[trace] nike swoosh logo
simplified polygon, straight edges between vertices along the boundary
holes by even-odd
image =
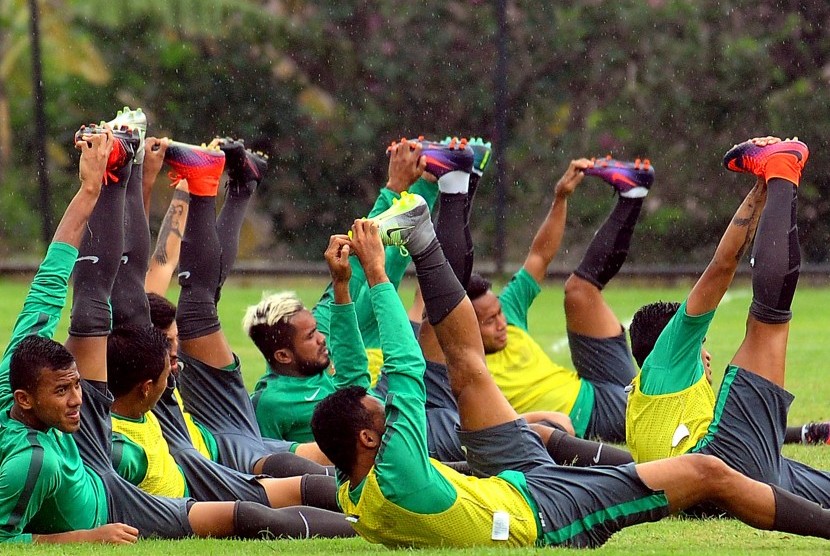
[[[121,264],[123,265],[128,263],[129,257],[125,255],[121,257]]]
[[[390,237],[392,233],[401,231],[405,231],[413,228],[415,226],[400,226],[398,227],[387,228],[386,230],[386,234]]]
[[[77,257],[76,262],[86,261],[85,260],[89,261],[93,264],[97,264],[99,260],[99,257],[95,256],[83,256],[78,258]]]
[[[313,401],[317,396],[321,389],[321,388],[318,387],[316,391],[310,396],[308,397],[304,397],[305,401]]]
[[[601,453],[603,448],[603,445],[604,444],[600,443],[596,454],[593,458],[593,462],[594,464],[598,464],[600,460]]]
[[[188,271],[183,271],[185,272],[181,272],[178,274],[178,278],[190,279],[191,273]]]
[[[623,174],[619,172],[612,172],[611,179],[615,181],[619,181],[635,187],[639,185],[638,184]]]

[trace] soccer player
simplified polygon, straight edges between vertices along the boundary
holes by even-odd
[[[249,307],[243,321],[243,328],[262,354],[267,364],[267,371],[258,382],[251,397],[263,437],[303,442],[314,441],[309,424],[315,404],[337,389],[352,383],[356,377],[345,373],[327,373],[330,363],[326,341],[329,334],[330,307],[333,299],[333,290],[330,284],[313,310],[308,311],[293,292],[283,292],[266,297],[259,304]],[[430,205],[436,201],[438,191],[434,183],[422,177],[428,163],[427,156],[419,167],[420,151],[398,149],[398,145],[411,145],[405,139],[390,146],[389,178],[369,215],[374,216],[405,200],[411,191],[425,194]],[[368,360],[368,368],[374,384],[381,365],[377,328],[361,267],[355,259],[352,263],[351,295],[355,300]],[[430,143],[433,161],[442,160],[448,168],[444,172],[434,169],[448,185],[468,180],[473,159],[472,148],[455,143],[444,145]],[[397,287],[403,276],[410,258],[393,249],[386,262],[388,274]]]
[[[644,306],[635,315],[631,326],[632,352],[642,370],[633,382],[627,413],[627,443],[637,461],[647,461],[687,453],[715,454],[733,468],[754,479],[775,485],[830,508],[830,474],[781,456],[788,409],[794,397],[784,389],[785,361],[792,302],[799,274],[800,255],[796,221],[797,189],[809,152],[802,141],[763,137],[738,144],[725,155],[724,163],[729,170],[756,175],[757,181],[732,219],[708,267],[682,304],[661,302]],[[743,341],[726,369],[716,402],[711,386],[710,356],[703,344],[715,311],[733,279],[739,262],[755,236],[751,257],[753,295]]]
[[[622,325],[602,296],[602,290],[620,269],[627,255],[635,225],[645,197],[653,181],[654,172],[648,161],[628,163],[607,159],[596,161],[582,158],[572,161],[556,186],[553,204],[535,236],[524,264],[498,296],[491,292],[491,283],[475,273],[465,289],[475,309],[490,371],[499,387],[518,412],[559,411],[569,414],[577,436],[612,441],[624,441],[626,387],[634,376],[635,371]],[[564,306],[571,355],[576,371],[555,364],[528,333],[527,314],[545,276],[548,266],[558,251],[564,232],[568,199],[586,174],[598,176],[612,185],[619,195],[615,207],[593,238],[580,264],[566,281]]]
[[[276,507],[306,504],[336,509],[333,478],[314,475],[278,479],[252,476],[236,471],[238,467],[251,467],[268,454],[261,440],[257,445],[250,434],[246,443],[236,442],[244,415],[239,411],[232,411],[239,402],[249,403],[235,358],[228,354],[231,363],[224,370],[201,367],[196,377],[189,376],[184,368],[180,374],[183,383],[188,379],[198,381],[196,395],[211,399],[213,412],[206,415],[225,424],[233,418],[231,426],[225,425],[226,435],[214,435],[218,447],[235,464],[232,469],[216,463],[195,449],[178,403],[168,382],[171,370],[166,350],[167,338],[149,324],[149,312],[141,319],[118,318],[124,308],[113,300],[113,321],[123,323],[107,337],[107,362],[114,401],[112,407],[114,465],[121,475],[152,494],[182,496],[188,493],[200,500],[249,500]],[[177,171],[187,172],[193,207],[185,232],[181,254],[183,264],[190,263],[183,295],[184,314],[203,325],[217,318],[216,304],[221,286],[235,259],[235,251],[220,250],[217,228],[221,228],[235,245],[249,195],[240,200],[229,195],[216,226],[215,199],[225,159],[224,152],[176,143],[167,147],[166,156]],[[127,221],[125,237],[135,234],[133,228],[148,228],[142,210],[139,218]],[[130,283],[142,293],[146,268],[141,268]],[[207,301],[187,292],[187,288],[199,288],[210,295]],[[80,310],[73,313],[73,329],[90,328],[85,319],[75,326]],[[82,292],[75,300],[76,306],[87,306],[86,296]],[[228,345],[220,328],[214,345]],[[186,329],[194,324],[180,320],[177,324]],[[201,380],[202,375],[213,371],[212,380]],[[242,390],[241,399],[232,398],[231,393]],[[123,264],[117,267],[118,276],[126,270]],[[85,277],[87,286],[95,281]],[[242,159],[247,152],[240,147]]]
[[[81,152],[79,171],[82,186],[70,203],[56,231],[50,248],[34,279],[0,365],[0,402],[6,409],[0,413],[0,542],[88,542],[133,543],[139,535],[178,538],[194,535],[261,537],[269,530],[278,535],[307,536],[302,514],[293,509],[275,510],[251,503],[204,503],[186,499],[173,499],[150,496],[122,479],[110,465],[109,394],[106,387],[105,337],[75,338],[80,360],[52,339],[66,299],[69,279],[94,207],[100,202],[109,207],[123,203],[132,155],[132,136],[123,133],[116,139],[107,126],[104,133],[82,134],[75,145]],[[84,255],[92,268],[98,270],[96,255]],[[101,237],[95,238],[106,243],[113,235]],[[105,171],[108,184],[102,190]],[[118,236],[117,226],[110,232]],[[117,268],[121,250],[115,258]],[[97,211],[99,220],[105,211]]]
[[[358,219],[352,226],[352,236],[333,236],[330,245],[338,248],[339,268],[346,269],[349,253],[356,252],[366,273],[379,326],[389,390],[385,406],[357,385],[336,392],[317,405],[311,424],[320,447],[336,465],[340,485],[339,501],[358,533],[369,541],[391,546],[534,546],[538,544],[584,547],[600,547],[617,529],[657,519],[701,501],[712,501],[754,527],[830,538],[830,511],[778,488],[748,479],[713,456],[691,455],[634,466],[581,468],[554,465],[540,441],[502,395],[487,370],[475,312],[442,253],[423,202],[386,220],[380,230],[388,242],[401,242],[412,255],[429,318],[446,356],[450,378],[461,416],[461,435],[472,470],[483,478],[466,477],[427,457],[424,406],[424,362],[397,294],[384,274],[383,249],[376,222]],[[355,318],[346,287],[339,287],[332,325],[333,335],[355,333]],[[392,240],[387,231],[403,228],[408,232]]]
[[[162,398],[162,403],[183,418],[193,444],[203,455],[226,466],[243,472],[281,477],[308,474],[326,474],[328,462],[314,443],[301,444],[278,440],[264,440],[261,436],[239,366],[232,369],[215,369],[182,363],[181,376],[178,364],[178,328],[175,321],[177,307],[162,297],[169,287],[171,272],[178,267],[189,202],[186,180],[180,180],[162,225],[145,284],[149,292],[150,314],[153,324],[167,336],[171,343],[171,360],[173,379],[183,384],[184,391],[181,397],[177,388],[171,388]],[[220,256],[223,265],[232,266],[245,206],[265,173],[266,157],[246,150],[242,142],[226,138],[213,141],[226,153],[228,176],[226,201],[218,220],[223,223]],[[168,146],[160,145],[154,156],[163,157]],[[144,179],[156,179],[145,170]]]

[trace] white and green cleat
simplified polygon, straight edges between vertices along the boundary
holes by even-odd
[[[395,199],[389,209],[370,219],[378,224],[381,238],[384,245],[399,247],[403,256],[410,254],[420,254],[436,238],[427,202],[419,195],[403,191],[399,200]]]
[[[145,149],[145,138],[148,125],[146,115],[140,107],[133,111],[126,105],[122,110],[118,110],[116,117],[108,123],[115,130],[121,129],[123,125],[130,129],[138,132],[139,142],[139,146],[136,148],[134,160],[134,164],[142,164],[144,159]]]

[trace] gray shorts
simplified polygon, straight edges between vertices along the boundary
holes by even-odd
[[[266,492],[255,476],[232,469],[209,459],[195,449],[190,439],[182,413],[172,394],[172,385],[164,394],[153,410],[153,414],[157,417],[171,454],[184,473],[191,495],[196,499],[202,501],[251,501],[269,505]]]
[[[594,405],[586,433],[586,438],[594,438],[612,442],[625,442],[625,415],[627,396],[625,389],[637,374],[624,331],[619,336],[611,338],[592,338],[568,331],[568,337],[572,361],[579,376],[592,384],[595,392]]]
[[[281,450],[277,452],[263,443],[251,401],[247,391],[240,371],[227,371],[210,366],[181,352],[179,356],[183,364],[178,377],[179,388],[186,410],[190,413],[213,434],[217,444],[220,464],[247,473],[252,471],[255,463],[262,458],[272,454],[289,451],[291,444],[287,442],[279,446]]]
[[[465,461],[465,456],[457,433],[460,423],[458,411],[454,409],[433,408],[426,410],[427,426],[427,443],[430,457],[443,462]]]
[[[83,400],[81,411],[82,426],[73,436],[84,464],[101,478],[106,492],[108,511],[108,522],[113,523],[124,523],[138,529],[141,537],[155,537],[172,539],[192,536],[193,532],[188,519],[188,505],[194,500],[183,498],[166,498],[151,495],[141,490],[118,475],[112,467],[111,457],[112,433],[110,411],[112,400],[110,393],[104,393],[86,380],[82,380]]]
[[[587,548],[600,547],[615,532],[627,526],[661,519],[669,513],[668,502],[663,492],[649,489],[637,475],[634,463],[619,467],[599,466],[585,468],[556,465],[551,459],[540,439],[528,426],[523,418],[487,429],[473,432],[459,431],[461,442],[466,449],[467,459],[473,472],[480,476],[493,476],[508,469],[524,473],[530,494],[538,506],[543,535],[540,540],[543,544]]]
[[[830,473],[812,468],[804,464],[782,457],[781,452],[786,427],[788,410],[794,398],[792,394],[764,378],[744,368],[729,366],[723,380],[718,397],[714,418],[705,436],[692,451],[717,456],[734,469],[751,478],[766,483],[775,484],[793,493],[830,508]]]

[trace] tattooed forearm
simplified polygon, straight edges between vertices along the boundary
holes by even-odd
[[[161,266],[169,262],[168,243],[172,234],[176,239],[173,241],[181,241],[183,234],[186,221],[185,212],[187,205],[187,199],[177,198],[174,194],[174,198],[162,222],[160,229],[156,247],[153,256],[154,261]]]

